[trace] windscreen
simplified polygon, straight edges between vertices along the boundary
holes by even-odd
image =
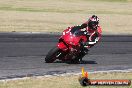
[[[79,36],[87,34],[86,33],[86,31],[81,31],[81,30],[80,26],[75,26],[77,27],[73,27],[70,32],[75,36]]]

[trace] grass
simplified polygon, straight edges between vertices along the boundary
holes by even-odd
[[[0,82],[0,88],[83,88],[85,88],[80,85],[78,81],[79,75],[69,75],[65,76],[60,76],[56,77],[58,76],[46,77],[34,77],[18,80],[13,80]],[[128,79],[132,80],[132,72],[128,72],[124,73],[125,72],[121,73],[123,72],[112,72],[110,73],[95,73],[89,74],[89,78],[92,79]],[[116,86],[87,86],[89,87],[84,87],[87,88],[132,88],[132,86],[118,86],[120,87]]]
[[[27,7],[19,8],[15,8],[8,6],[2,6],[4,7],[0,7],[0,10],[6,11],[4,10],[9,11],[15,11],[30,12],[45,12],[60,13],[82,13],[82,12],[86,14],[86,13],[90,13],[93,14],[91,13],[98,14],[118,14],[122,15],[120,14],[125,15],[132,15],[132,12],[127,11],[129,12],[125,11],[114,11],[110,10],[112,11],[108,10],[110,11],[104,10],[93,10],[95,11],[89,10],[84,10],[83,9],[81,10],[82,9],[78,10],[68,9],[70,10],[66,9],[55,9],[57,8],[52,9],[38,8],[40,9],[32,8],[25,8]]]
[[[111,2],[132,2],[132,0],[94,0],[96,1],[100,1]]]
[[[0,3],[0,32],[13,32],[11,31],[21,32],[61,32],[66,28],[69,26],[79,25],[86,21],[92,14],[95,14],[99,16],[100,20],[100,26],[101,24],[103,30],[103,34],[132,34],[131,28],[132,24],[132,20],[125,20],[127,19],[132,19],[132,5],[131,0],[53,0],[5,0],[1,0]]]

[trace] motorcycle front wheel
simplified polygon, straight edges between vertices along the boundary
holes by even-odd
[[[49,51],[45,58],[45,62],[47,63],[51,63],[55,61],[56,59],[60,59],[61,58],[63,53],[62,50],[61,50],[57,47],[55,47]]]

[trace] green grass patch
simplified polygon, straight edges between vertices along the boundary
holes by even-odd
[[[109,2],[132,2],[132,0],[59,0],[62,1],[72,2],[79,1],[96,1]],[[31,1],[43,1],[41,2],[45,1],[49,1],[47,0],[28,0]]]
[[[132,34],[131,28],[132,24],[132,20],[130,20],[127,22],[125,21],[127,16],[127,19],[132,19],[132,3],[129,3],[128,4],[128,0],[121,0],[122,1],[116,0],[53,0],[16,0],[1,0],[0,3],[0,32],[13,32],[11,31],[21,32],[62,32],[65,28],[69,26],[78,25],[84,22],[88,19],[88,17],[94,14],[99,16],[101,25],[102,25],[103,33],[113,33],[114,30],[114,34],[124,34],[122,33],[128,34]],[[130,1],[132,1],[132,0],[129,0]],[[127,2],[127,3],[123,3],[126,2]]]
[[[132,11],[116,11],[112,10],[114,11],[110,10],[88,10],[90,9],[86,10],[81,9],[83,10],[79,10],[65,9],[61,9],[53,8],[55,9],[50,9],[46,8],[48,9],[44,8],[39,9],[35,8],[29,8],[25,7],[21,8],[23,7],[19,8],[13,8],[9,6],[2,6],[4,7],[0,7],[0,10],[9,11],[17,11],[32,12],[48,12],[63,13],[82,13],[87,14],[85,13],[94,14],[113,14],[128,15],[132,15]]]
[[[132,0],[91,0],[93,1],[97,1],[108,2],[132,2]],[[85,0],[87,1],[89,0]]]

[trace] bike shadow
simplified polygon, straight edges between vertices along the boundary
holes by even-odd
[[[89,60],[82,60],[81,62],[77,62],[65,61],[57,61],[53,63],[60,63],[73,64],[99,64],[95,61]]]

